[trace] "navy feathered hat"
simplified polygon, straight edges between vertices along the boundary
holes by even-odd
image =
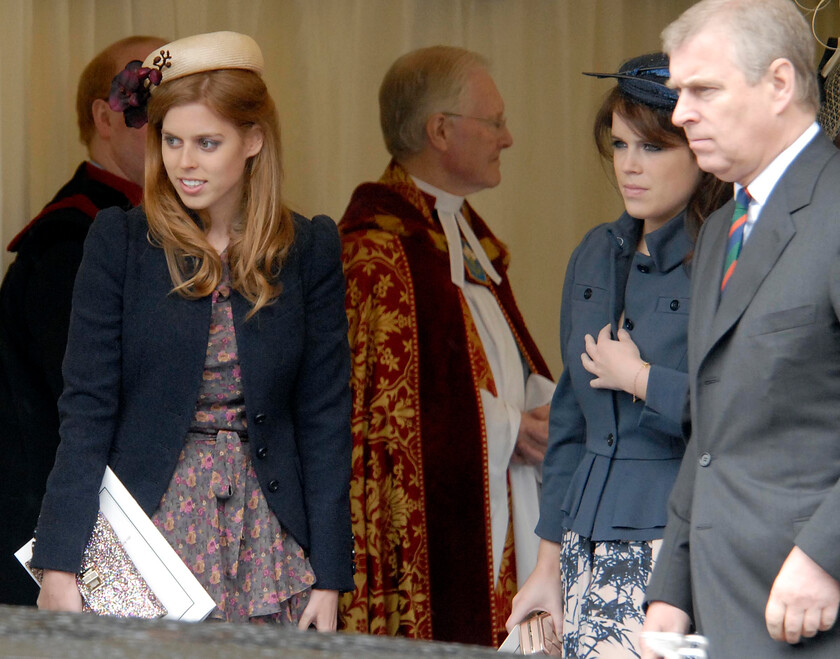
[[[616,78],[621,91],[630,98],[635,101],[654,108],[672,111],[676,105],[678,97],[677,91],[666,86],[669,76],[669,59],[667,54],[659,52],[640,56],[629,60],[622,65],[617,73],[602,73],[584,72],[584,75],[602,78]]]

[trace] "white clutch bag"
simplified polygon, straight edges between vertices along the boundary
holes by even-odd
[[[205,620],[216,604],[110,468],[106,468],[100,488],[100,513],[84,554],[82,568],[76,579],[84,601],[84,609],[98,614],[120,617],[160,618],[188,621]],[[15,556],[40,585],[41,571],[29,567],[35,538],[15,552]]]

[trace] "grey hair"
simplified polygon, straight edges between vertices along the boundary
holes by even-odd
[[[819,106],[819,92],[814,64],[815,46],[808,23],[790,0],[702,0],[684,12],[662,32],[663,49],[668,55],[705,29],[711,27],[718,29],[731,37],[734,62],[750,85],[755,84],[764,76],[772,62],[780,57],[788,60],[794,68],[797,99],[801,104],[816,111]]]
[[[488,67],[488,61],[481,55],[461,48],[445,46],[435,46],[409,52],[396,60],[385,75],[379,91],[380,121],[386,146],[390,154],[397,160],[419,153],[426,145],[425,125],[430,115],[436,112],[457,111],[460,99],[470,74],[477,69]]]

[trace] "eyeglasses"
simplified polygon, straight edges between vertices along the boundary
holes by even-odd
[[[448,117],[470,119],[484,123],[495,129],[499,133],[503,132],[507,127],[507,118],[502,118],[498,119],[465,115],[451,112],[442,112],[441,114]]]

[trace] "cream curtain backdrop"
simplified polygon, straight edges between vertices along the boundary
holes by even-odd
[[[580,71],[612,71],[626,58],[659,48],[659,32],[693,0],[0,0],[0,238],[3,272],[13,258],[4,247],[69,177],[86,154],[77,137],[74,106],[76,83],[83,66],[108,43],[132,34],[151,34],[170,40],[201,32],[232,30],[251,34],[263,49],[267,67],[265,78],[279,109],[283,133],[286,176],[285,196],[302,214],[327,213],[338,221],[356,184],[379,177],[388,160],[378,125],[377,91],[383,74],[395,57],[415,48],[437,44],[457,45],[478,51],[492,60],[494,76],[504,98],[515,145],[503,155],[503,181],[498,188],[473,195],[471,201],[512,251],[511,279],[524,317],[557,376],[560,369],[558,334],[561,285],[570,252],[590,227],[615,218],[622,206],[597,157],[590,133],[595,110],[612,83],[582,76]]]

